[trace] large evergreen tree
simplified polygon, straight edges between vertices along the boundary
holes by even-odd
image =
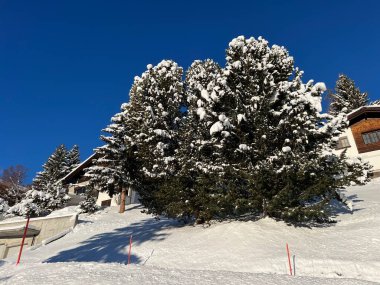
[[[198,222],[205,222],[215,218],[250,216],[268,216],[292,222],[328,222],[327,204],[333,199],[338,197],[338,190],[352,182],[365,183],[368,167],[359,161],[347,160],[344,152],[337,157],[332,150],[338,137],[345,127],[345,112],[340,112],[334,116],[321,113],[321,96],[325,89],[324,83],[302,82],[303,72],[294,66],[294,60],[284,47],[270,46],[265,39],[239,37],[231,41],[227,50],[226,67],[222,68],[212,60],[195,61],[186,74],[186,80],[182,83],[182,69],[173,61],[163,61],[154,67],[150,65],[141,77],[136,77],[130,93],[130,103],[123,105],[121,113],[114,116],[113,123],[106,130],[111,136],[102,138],[107,144],[97,150],[101,157],[89,173],[93,173],[92,183],[112,194],[121,186],[133,184],[140,195],[142,204],[152,213],[183,219],[194,219]],[[187,113],[182,117],[181,108]]]
[[[159,180],[171,175],[176,171],[177,165],[174,155],[178,146],[178,132],[181,115],[181,106],[183,102],[183,84],[181,80],[182,70],[174,61],[163,61],[154,67],[148,64],[148,70],[140,77],[136,77],[129,95],[131,102],[122,105],[122,112],[112,118],[112,124],[105,129],[109,136],[102,136],[105,145],[95,150],[99,157],[96,161],[95,166],[89,169],[87,175],[91,177],[90,184],[101,191],[107,191],[111,196],[129,187],[138,188],[142,201],[153,211],[156,206],[154,197]]]
[[[337,115],[342,112],[348,113],[358,108],[366,105],[369,103],[368,94],[365,92],[361,92],[357,86],[355,85],[354,81],[344,74],[340,74],[335,87],[335,93],[331,92],[329,93],[330,101],[330,108],[329,112],[333,115]]]
[[[105,145],[95,149],[97,156],[94,162],[94,166],[90,167],[86,173],[90,180],[90,188],[94,190],[106,192],[111,196],[121,194],[122,198],[120,212],[124,212],[125,206],[125,192],[128,188],[137,186],[137,182],[138,172],[140,168],[138,158],[136,154],[136,145],[131,141],[126,138],[133,133],[137,126],[135,121],[129,104],[123,104],[121,108],[121,112],[113,116],[111,120],[113,123],[103,130],[107,135],[100,136]]]
[[[174,217],[192,216],[202,221],[212,218],[248,214],[269,216],[290,221],[328,221],[328,214],[325,210],[327,204],[337,196],[337,190],[353,181],[363,183],[360,179],[366,172],[361,163],[347,161],[344,154],[339,157],[332,153],[336,138],[345,126],[344,116],[333,117],[321,114],[321,95],[325,90],[324,84],[310,82],[302,83],[302,73],[294,65],[294,60],[283,47],[275,46],[270,47],[265,39],[238,37],[231,42],[227,52],[227,66],[222,70],[212,61],[194,63],[187,75],[188,114],[185,120],[184,132],[181,132],[181,150],[179,154],[183,166],[177,177],[165,183],[160,189],[161,204],[167,205],[164,212]],[[203,165],[204,173],[196,173],[194,165]]]
[[[157,190],[164,180],[169,178],[177,172],[178,168],[178,162],[175,157],[178,147],[178,133],[182,116],[181,107],[184,102],[184,95],[182,77],[182,68],[178,66],[175,62],[168,60],[164,60],[156,66],[148,65],[148,70],[143,73],[141,77],[136,77],[130,93],[130,111],[135,123],[132,127],[136,130],[125,137],[127,142],[136,146],[136,155],[142,166],[140,173],[140,182],[138,190],[141,198],[141,202],[148,207],[149,211],[154,212],[160,211],[162,205],[157,202],[156,196]]]

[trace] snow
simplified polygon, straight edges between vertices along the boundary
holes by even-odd
[[[201,91],[201,95],[206,101],[210,101],[210,97],[208,91],[204,89]]]
[[[142,208],[138,205],[128,205],[125,214],[117,214],[118,208],[111,207],[92,215],[80,215],[77,227],[70,233],[58,240],[34,250],[26,249],[19,266],[14,265],[16,257],[10,258],[4,262],[0,261],[0,280],[5,284],[183,284],[305,284],[328,285],[333,284],[362,285],[380,281],[380,239],[378,234],[380,230],[380,178],[365,186],[352,186],[342,192],[354,211],[331,204],[331,210],[336,214],[337,224],[311,228],[287,226],[285,223],[266,218],[254,222],[231,221],[219,223],[213,223],[209,226],[187,226],[175,221],[163,218],[157,220],[150,216],[141,213]],[[296,256],[296,277],[287,276],[286,242],[289,244],[291,254]],[[126,265],[130,235],[133,235],[131,265]]]
[[[214,135],[212,134],[219,132],[223,130],[223,123],[219,121],[217,122],[216,122],[211,126],[210,131],[210,135]]]
[[[317,82],[314,86],[315,89],[321,92],[325,92],[327,89],[326,85],[324,84],[326,83],[321,82]]]
[[[249,147],[245,144],[240,144],[239,147],[239,149],[244,151],[245,150],[249,150]]]
[[[153,130],[154,133],[159,136],[166,138],[166,137],[169,138],[171,137],[169,133],[168,132],[168,131],[160,129],[157,129]]]
[[[291,148],[288,146],[284,146],[286,147],[282,147],[282,152],[287,153],[291,151]]]
[[[216,90],[212,91],[211,96],[211,97],[214,102],[218,102],[219,101],[219,97],[218,97],[216,92],[214,91]]]
[[[322,112],[322,108],[321,101],[322,100],[321,96],[313,96],[312,94],[308,93],[305,94],[305,98],[311,105],[311,106],[315,108],[317,112]]]
[[[105,264],[90,262],[92,263],[68,263],[63,266],[59,263],[49,264],[35,264],[28,266],[20,265],[13,270],[17,277],[11,274],[7,273],[1,279],[6,284],[31,285],[29,284],[49,285],[53,284],[68,285],[100,284],[111,285],[131,284],[139,285],[143,284],[166,285],[220,284],[243,285],[249,285],[253,284],[264,285],[284,285],[288,284],[297,285],[329,285],[333,284],[338,285],[368,285],[376,283],[355,280],[343,279],[335,279],[332,284],[331,279],[327,279],[304,277],[297,277],[269,274],[255,274],[244,272],[219,271],[203,270],[174,269],[149,266],[129,266],[118,264]],[[27,273],[25,269],[31,270]]]
[[[199,116],[200,120],[203,120],[206,114],[205,109],[202,107],[201,107],[197,109],[197,115]]]
[[[246,121],[245,115],[243,114],[239,114],[237,116],[238,122],[239,124],[242,120]]]

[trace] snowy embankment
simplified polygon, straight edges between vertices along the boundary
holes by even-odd
[[[113,263],[109,264],[95,263],[52,263],[48,265],[44,264],[33,264],[25,266],[20,266],[11,273],[6,273],[0,277],[0,283],[21,285],[24,284],[53,284],[66,285],[79,284],[83,285],[90,284],[109,284],[111,285],[126,284],[179,285],[224,284],[239,285],[333,285],[370,285],[375,283],[350,279],[336,279],[332,281],[328,278],[294,277],[283,275],[241,272],[223,271],[199,270],[173,269],[159,268],[152,266],[129,266]]]
[[[335,284],[374,284],[366,281],[380,282],[380,180],[375,180],[366,186],[350,187],[345,194],[352,205],[352,210],[337,208],[337,224],[326,227],[312,228],[298,228],[268,219],[263,219],[256,222],[230,222],[216,223],[209,227],[197,226],[184,226],[174,221],[165,219],[156,220],[150,216],[140,213],[141,209],[137,206],[129,206],[125,215],[118,214],[116,208],[110,208],[91,216],[81,215],[79,224],[73,231],[62,238],[38,249],[25,251],[22,261],[22,265],[17,267],[13,264],[14,260],[9,260],[0,267],[0,280],[7,284],[144,284]],[[296,277],[286,276],[287,272],[286,242],[296,260]],[[126,266],[129,241],[131,233],[133,237],[131,265]]]

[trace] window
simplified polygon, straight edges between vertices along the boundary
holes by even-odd
[[[347,137],[342,137],[340,138],[339,138],[336,149],[349,148],[350,146],[349,142]]]
[[[375,131],[362,134],[363,139],[365,144],[370,144],[380,142],[380,130]]]
[[[76,187],[78,188],[74,188],[76,189],[74,190],[76,195],[83,194],[86,192],[86,188],[84,187]]]

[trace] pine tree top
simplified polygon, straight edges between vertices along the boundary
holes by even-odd
[[[341,112],[348,113],[360,107],[365,106],[369,103],[368,94],[365,92],[361,92],[359,88],[356,86],[354,81],[344,74],[340,74],[335,87],[335,93],[330,92],[329,96],[330,98],[330,108],[329,112],[333,115],[337,115]]]

